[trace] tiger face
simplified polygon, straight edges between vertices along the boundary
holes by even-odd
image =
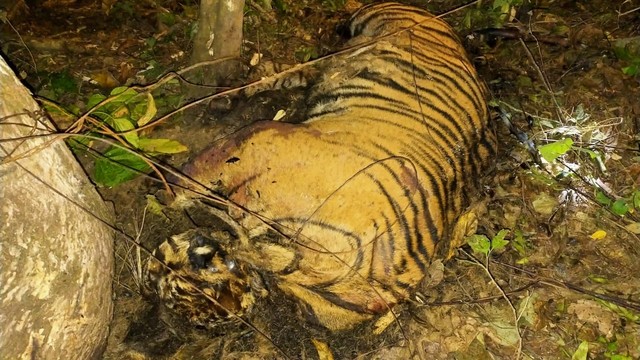
[[[225,246],[229,244],[231,237],[229,233],[217,231],[210,232],[205,229],[195,229],[172,237],[158,247],[149,261],[146,268],[148,284],[152,286],[152,290],[161,300],[163,304],[196,325],[211,327],[228,320],[236,319],[252,307],[255,301],[254,290],[259,282],[259,278],[254,278],[243,264],[225,250]]]
[[[489,125],[484,88],[453,30],[444,22],[421,9],[393,2],[366,6],[354,14],[349,27],[353,38],[345,45],[353,51],[344,51],[324,62],[309,93],[306,121],[297,124],[268,121],[257,122],[207,149],[182,169],[195,184],[183,184],[196,191],[181,194],[193,203],[201,202],[200,194],[222,195],[228,206],[221,216],[237,233],[230,237],[208,235],[200,242],[193,231],[174,237],[158,248],[157,256],[169,266],[149,266],[150,282],[164,301],[193,320],[204,323],[248,312],[257,297],[276,291],[297,301],[306,319],[332,330],[345,330],[392,309],[393,305],[408,298],[434,258],[445,259],[460,242],[457,224],[476,198],[479,181],[486,172],[495,152],[495,139]]]

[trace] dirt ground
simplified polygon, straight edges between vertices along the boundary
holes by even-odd
[[[158,211],[152,198],[163,186],[149,177],[141,177],[118,186],[100,188],[102,195],[116,206],[118,228],[130,237],[119,236],[114,294],[117,307],[105,359],[274,359],[519,359],[639,359],[640,355],[640,183],[639,127],[640,121],[640,7],[639,1],[594,1],[542,0],[533,3],[520,1],[488,1],[453,11],[444,18],[458,30],[489,88],[500,145],[496,168],[487,188],[488,212],[480,223],[474,245],[493,240],[484,253],[476,246],[464,246],[456,257],[444,265],[436,263],[412,300],[395,308],[398,318],[380,335],[373,335],[370,323],[346,333],[329,334],[300,322],[291,299],[268,298],[247,319],[258,331],[234,323],[212,331],[191,327],[143,295],[141,268],[146,256],[131,239],[150,250],[166,237],[190,227],[167,210]],[[114,87],[153,83],[163,74],[188,66],[189,38],[198,8],[192,1],[72,0],[31,2],[0,1],[0,43],[2,51],[37,95],[54,101],[77,116],[87,110],[94,94],[108,95]],[[275,63],[296,64],[331,53],[341,42],[334,30],[361,3],[341,0],[267,1],[247,1],[242,61],[248,65],[257,52]],[[145,131],[148,136],[179,140],[189,151],[159,157],[165,163],[177,167],[208,144],[244,124],[273,117],[280,109],[295,115],[299,93],[267,93],[251,99],[207,102],[171,116],[161,125]],[[186,83],[168,82],[154,91],[159,117],[185,105],[192,90]],[[462,1],[407,1],[439,14],[458,8]],[[96,167],[94,157],[85,152],[78,155],[90,174]],[[75,118],[52,114],[60,130],[69,126]],[[250,75],[229,80],[229,86],[238,86],[249,80]],[[517,129],[511,132],[502,122],[508,117]]]

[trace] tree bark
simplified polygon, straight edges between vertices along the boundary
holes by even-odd
[[[19,113],[36,112],[38,107],[28,90],[22,85],[4,59],[0,57],[0,177],[0,322],[0,359],[87,359],[100,357],[104,347],[112,312],[113,232],[108,224],[113,222],[113,210],[104,203],[61,138],[51,142],[51,136],[38,136],[52,133],[53,126],[45,117]],[[20,158],[27,150],[36,150]]]
[[[242,35],[244,0],[201,0],[197,32],[194,40],[191,60],[191,64],[220,59],[226,57],[239,58],[242,44]],[[234,76],[236,61],[225,61],[216,66],[208,67],[203,75],[209,84],[216,84],[226,78]]]

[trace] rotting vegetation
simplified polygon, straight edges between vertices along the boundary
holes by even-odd
[[[536,3],[513,1],[489,1],[451,13],[445,18],[460,31],[491,91],[496,121],[508,118],[518,129],[513,136],[505,126],[498,127],[502,145],[486,217],[467,248],[445,266],[435,263],[413,302],[397,308],[400,317],[381,336],[372,336],[365,326],[349,334],[326,335],[315,329],[300,329],[289,299],[273,299],[261,309],[263,316],[249,319],[264,335],[235,324],[213,334],[186,326],[157,310],[140,295],[141,259],[147,256],[134,242],[149,248],[188,225],[164,220],[172,215],[147,195],[161,186],[142,177],[113,188],[101,188],[104,197],[113,201],[118,211],[118,227],[135,242],[119,237],[116,286],[117,312],[106,358],[118,358],[140,352],[152,358],[204,356],[231,358],[282,357],[276,346],[291,358],[327,356],[326,343],[335,358],[533,358],[537,359],[588,358],[632,359],[640,357],[640,291],[639,271],[640,197],[637,133],[640,116],[640,82],[637,74],[640,12],[632,1],[540,1]],[[68,117],[52,112],[59,128],[65,129],[116,87],[155,81],[162,73],[178,69],[189,49],[188,40],[196,11],[193,3],[145,3],[118,1],[107,8],[56,9],[47,13],[36,7],[27,15],[15,9],[2,29],[3,50],[40,95],[55,101],[69,112]],[[245,20],[245,61],[260,52],[265,59],[292,64],[330,53],[340,41],[332,29],[359,4],[354,1],[256,1],[248,2]],[[154,128],[136,131],[138,141],[145,137],[179,140],[189,149],[181,154],[166,155],[169,151],[148,151],[175,166],[238,123],[267,117],[294,104],[299,94],[275,94],[226,107],[178,113]],[[175,79],[151,86],[153,102],[144,94],[124,109],[105,105],[102,118],[98,113],[73,128],[101,139],[113,137],[113,131],[129,131],[184,105],[184,86]],[[438,14],[457,7],[461,2],[443,1],[434,4],[412,0]],[[100,165],[84,152],[79,157],[89,169]],[[105,145],[94,147],[97,152],[109,151]],[[114,122],[104,125],[105,119],[129,119]],[[246,82],[241,77],[231,87]]]

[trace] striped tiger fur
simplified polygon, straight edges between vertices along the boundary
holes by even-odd
[[[480,179],[490,166],[495,150],[495,140],[489,126],[484,87],[454,31],[446,23],[421,9],[396,3],[382,3],[363,7],[350,18],[351,38],[342,52],[323,62],[307,101],[309,106],[304,123],[258,122],[207,149],[182,169],[186,175],[203,186],[196,190],[229,199],[226,209],[211,209],[212,213],[229,224],[229,229],[199,229],[170,238],[155,253],[169,268],[152,259],[149,263],[150,283],[162,300],[201,325],[249,312],[255,299],[277,290],[296,300],[308,319],[332,330],[346,329],[384,312],[410,295],[434,258],[447,258],[459,243],[453,227],[476,197]],[[183,195],[197,202],[202,198],[187,192]]]

